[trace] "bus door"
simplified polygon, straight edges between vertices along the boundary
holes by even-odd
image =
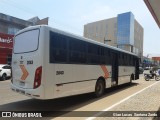
[[[135,63],[135,80],[139,79],[139,58],[136,58]]]
[[[114,86],[118,85],[118,54],[116,53],[112,53],[112,62],[111,60],[112,68],[112,86]]]

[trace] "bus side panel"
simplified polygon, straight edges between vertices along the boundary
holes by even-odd
[[[51,99],[55,98],[53,96],[53,89],[55,88],[53,88],[55,76],[54,77],[55,70],[55,66],[54,64],[50,64],[49,59],[49,51],[50,53],[49,48],[50,41],[49,32],[50,31],[47,27],[43,27],[42,32],[43,30],[42,34],[43,40],[43,53],[44,51],[43,56],[43,69],[42,73],[43,73],[42,77],[43,83],[45,90],[44,88],[45,95],[45,99]]]
[[[106,86],[105,84],[106,88],[110,88],[112,86],[112,82],[111,75],[106,79],[105,78]]]
[[[44,91],[45,89],[45,99],[53,99],[54,97],[54,92],[53,94],[54,88],[55,75],[54,77],[55,69],[55,65],[53,64],[48,65],[50,64],[46,65],[43,66],[45,66],[44,69],[44,74],[45,74],[43,79],[45,88]]]
[[[101,67],[100,65],[83,65],[65,64],[55,64],[55,77],[54,94],[54,98],[63,97],[73,95],[86,93],[93,92],[95,91],[95,87],[97,79],[102,76],[104,76],[104,72]],[[106,87],[110,87],[111,85],[111,76],[110,74],[108,79],[106,79],[106,83],[107,83]],[[111,67],[107,67],[109,73],[111,71]]]
[[[118,77],[119,75],[118,81],[119,85],[126,83],[129,83],[130,81],[130,79],[132,72],[134,75],[135,71],[135,67],[133,66],[119,66],[119,73]]]

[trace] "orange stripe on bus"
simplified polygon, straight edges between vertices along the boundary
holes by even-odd
[[[109,73],[105,65],[101,65],[101,69],[102,69],[104,73],[104,77],[106,80],[109,76]]]
[[[29,74],[24,65],[20,65],[20,67],[22,71],[23,75],[22,73],[21,79],[24,80],[28,77]]]

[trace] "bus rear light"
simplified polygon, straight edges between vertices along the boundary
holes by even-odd
[[[41,81],[42,71],[42,66],[41,66],[37,68],[35,72],[34,85],[33,87],[34,89],[39,87],[41,85]]]

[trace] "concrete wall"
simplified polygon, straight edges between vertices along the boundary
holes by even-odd
[[[112,46],[117,47],[117,17],[113,18],[112,18],[104,20],[94,22],[84,25],[84,37],[89,38],[95,40],[99,42],[105,43]],[[130,52],[132,51],[138,55],[142,58],[143,54],[143,29],[141,25],[135,20],[134,21],[134,46],[130,45],[124,45],[124,50],[130,51]],[[105,41],[106,39],[106,43]]]
[[[104,20],[91,23],[84,25],[84,37],[92,39],[97,41],[100,42],[113,46],[115,46],[116,48],[117,44],[117,37],[115,36],[117,32],[117,20],[116,18],[112,18],[110,19]]]
[[[135,28],[134,33],[134,38],[135,42],[134,43],[134,47],[138,49],[138,55],[142,57],[141,58],[143,57],[143,38],[144,32],[143,28],[137,21],[136,19],[134,23],[135,27],[133,28]]]

